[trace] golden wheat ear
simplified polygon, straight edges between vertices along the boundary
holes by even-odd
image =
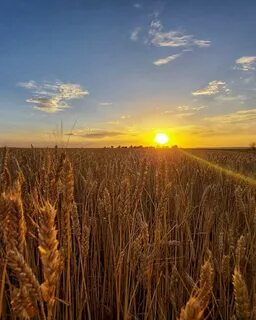
[[[11,184],[11,174],[8,168],[9,152],[7,147],[5,147],[3,151],[3,158],[1,167],[0,178],[0,192],[4,192]]]
[[[203,316],[204,310],[202,310],[199,300],[195,297],[191,297],[188,301],[185,307],[181,309],[181,312],[179,317],[178,320],[203,320],[204,318]]]
[[[200,284],[198,292],[197,291],[197,296],[200,302],[201,306],[203,310],[207,308],[208,305],[210,300],[213,287],[214,276],[214,272],[212,264],[210,260],[208,260],[202,265],[200,275]]]
[[[10,295],[11,297],[11,304],[14,314],[23,319],[29,319],[33,318],[36,314],[37,310],[27,291],[25,287],[20,288],[16,288],[14,287],[11,291]]]
[[[8,261],[8,265],[13,272],[17,278],[19,282],[21,287],[24,287],[28,293],[33,299],[37,299],[39,302],[41,299],[41,294],[40,285],[34,274],[32,270],[26,262],[20,252],[15,248],[13,248],[13,249],[9,251],[7,257]]]
[[[40,208],[39,215],[39,231],[38,229],[39,237],[39,249],[42,266],[44,281],[41,287],[42,296],[45,302],[47,302],[48,315],[48,319],[52,318],[51,317],[52,311],[55,304],[55,294],[58,282],[60,277],[62,264],[61,261],[61,256],[59,250],[59,243],[57,239],[57,232],[55,222],[56,215],[56,211],[54,207],[47,201],[44,206],[45,207]]]
[[[26,243],[26,234],[27,230],[24,212],[23,203],[21,192],[21,184],[18,178],[15,182],[13,187],[8,190],[8,192],[4,193],[0,196],[0,216],[4,216],[4,226],[3,231],[4,239],[6,250],[11,250],[14,245],[22,255],[25,249]]]
[[[200,275],[199,288],[194,289],[194,292],[186,304],[185,308],[182,308],[179,320],[199,320],[204,319],[204,312],[208,306],[210,300],[213,287],[213,276],[214,272],[212,264],[209,258],[201,267]]]
[[[245,320],[250,319],[250,303],[249,299],[248,290],[244,279],[239,269],[239,268],[236,267],[234,271],[233,278],[234,295],[235,299],[235,307],[236,315],[238,320]]]

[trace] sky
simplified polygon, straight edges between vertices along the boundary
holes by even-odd
[[[231,1],[171,0],[167,1],[95,0],[2,0],[0,14],[0,145],[17,146],[51,146],[57,144],[64,144],[71,147],[95,147],[125,145],[152,145],[156,133],[163,132],[169,135],[171,144],[186,147],[198,147],[247,146],[256,139],[256,4],[255,0]]]

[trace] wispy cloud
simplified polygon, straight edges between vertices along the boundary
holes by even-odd
[[[237,136],[241,137],[241,135],[249,135],[256,134],[256,128],[255,124],[256,116],[256,108],[251,109],[243,110],[238,110],[238,111],[220,115],[209,116],[203,119],[197,124],[192,126],[189,130],[192,135],[198,135],[204,137],[223,136],[232,135],[233,137]]]
[[[181,56],[183,54],[179,53],[181,54],[175,54],[168,56],[164,58],[159,59],[153,62],[154,65],[159,66],[167,64],[175,60]]]
[[[192,95],[197,96],[213,96],[221,93],[222,94],[226,94],[230,93],[230,89],[227,88],[226,82],[219,80],[214,80],[210,82],[209,83],[207,86],[200,89],[196,90],[192,92]]]
[[[217,100],[226,102],[231,101],[237,101],[241,103],[244,103],[247,98],[245,95],[220,95],[215,99]]]
[[[68,132],[64,134],[68,136],[73,136],[90,139],[101,139],[115,137],[124,135],[124,132],[118,131],[112,131],[101,129],[87,129],[83,130],[77,130],[73,132]]]
[[[107,120],[106,125],[116,126],[120,125],[120,120],[110,120],[112,121],[108,121]]]
[[[70,100],[82,98],[88,95],[90,93],[86,90],[83,90],[79,84],[67,83],[60,82],[39,84],[32,80],[20,83],[18,85],[22,87],[32,91],[33,96],[25,101],[32,104],[33,104],[33,108],[40,111],[50,113],[55,113],[71,107],[69,103]]]
[[[98,105],[102,107],[107,107],[113,105],[113,103],[111,102],[100,102]]]
[[[123,114],[120,118],[123,120],[129,119],[132,117],[130,115],[126,114],[124,116]]]
[[[124,134],[121,132],[104,131],[100,132],[90,133],[84,135],[83,137],[85,138],[96,139],[101,139],[110,137],[114,137],[119,136]]]
[[[163,26],[160,20],[158,19],[154,19],[151,23],[149,31],[149,40],[152,45],[159,47],[200,47],[200,48],[204,47],[208,47],[211,45],[211,41],[207,40],[198,39],[193,35],[188,35],[183,33],[183,32],[175,30],[165,31]]]
[[[32,104],[33,104],[33,108],[43,112],[51,113],[55,113],[64,109],[70,108],[69,107],[69,105],[63,101],[61,101],[60,102],[59,97],[46,98],[40,97],[36,97],[34,98],[30,98],[25,101]]]
[[[194,106],[182,105],[184,106],[179,106],[174,109],[170,110],[166,110],[162,113],[165,115],[170,114],[175,117],[179,118],[188,117],[192,116],[196,114],[200,111],[207,108],[208,107],[203,105],[201,106]]]
[[[186,106],[178,106],[177,109],[179,111],[199,111],[204,109],[208,107],[204,106],[190,106],[184,105]]]
[[[139,33],[141,32],[141,28],[140,27],[136,27],[132,32],[130,38],[132,41],[137,41],[139,38]]]
[[[205,118],[205,120],[219,124],[221,123],[224,124],[231,124],[242,123],[250,121],[256,120],[256,108],[253,109],[241,110],[239,110],[239,111],[227,114],[210,117]]]
[[[38,86],[36,82],[32,80],[30,80],[26,82],[22,82],[18,83],[18,86],[28,89],[37,89]]]
[[[256,69],[256,56],[245,56],[241,57],[235,61],[236,63],[235,69],[238,69],[244,71],[252,71]]]
[[[140,3],[135,3],[134,2],[133,7],[137,9],[141,9],[142,8],[142,4]]]

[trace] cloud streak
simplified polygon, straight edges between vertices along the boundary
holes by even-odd
[[[139,38],[139,34],[141,30],[141,29],[142,28],[138,27],[134,29],[131,34],[130,39],[133,41],[137,41]]]
[[[201,121],[197,124],[192,125],[189,129],[190,134],[194,135],[198,135],[202,137],[225,136],[229,135],[241,137],[241,135],[251,135],[256,133],[256,128],[255,124],[256,116],[256,107],[251,109],[239,110],[237,111],[219,115],[215,115],[206,117]]]
[[[188,35],[176,30],[165,31],[163,26],[160,20],[158,19],[154,19],[151,23],[149,31],[149,40],[151,44],[157,47],[200,47],[198,48],[208,47],[211,45],[211,41],[207,40],[198,39],[193,35]]]
[[[88,139],[101,139],[115,137],[124,135],[124,132],[116,131],[112,131],[101,129],[95,129],[91,130],[90,129],[86,130],[79,130],[72,132],[64,134],[68,136],[73,136],[80,137]]]
[[[256,120],[256,108],[252,109],[242,110],[240,110],[236,112],[223,115],[216,116],[210,117],[205,118],[205,120],[219,124],[234,124],[250,122],[251,121]]]
[[[194,96],[214,96],[218,94],[226,94],[230,93],[230,89],[227,88],[226,83],[226,82],[219,80],[214,80],[210,82],[209,83],[207,86],[197,90],[193,91],[192,94]]]
[[[235,61],[236,63],[235,69],[241,70],[244,71],[252,71],[256,70],[256,56],[245,56],[241,57]]]
[[[111,102],[100,102],[98,105],[101,107],[107,107],[113,105],[113,103]]]
[[[175,60],[181,56],[183,54],[179,53],[181,54],[175,54],[168,56],[164,58],[159,59],[153,62],[153,64],[157,66],[161,66],[169,63]]]
[[[142,8],[142,4],[140,3],[135,3],[134,2],[133,7],[137,9],[141,9]]]
[[[196,106],[182,105],[184,106],[179,106],[172,110],[165,110],[163,113],[163,115],[171,114],[173,116],[179,118],[184,118],[193,116],[199,112],[200,111],[207,108],[208,107],[203,105],[201,106]]]
[[[79,84],[67,83],[60,82],[39,84],[32,80],[26,82],[18,83],[19,86],[32,91],[33,96],[25,101],[33,105],[33,108],[42,112],[51,113],[55,113],[71,107],[69,101],[82,98],[88,95],[90,93],[86,90],[83,90]]]
[[[177,109],[179,111],[195,111],[197,112],[206,108],[208,107],[204,106],[178,106]]]
[[[30,80],[26,82],[22,82],[18,83],[18,87],[19,86],[26,89],[37,89],[38,86],[36,82],[32,80]]]

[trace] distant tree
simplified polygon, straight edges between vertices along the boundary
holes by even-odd
[[[256,142],[252,142],[250,145],[250,147],[252,150],[256,150]]]

